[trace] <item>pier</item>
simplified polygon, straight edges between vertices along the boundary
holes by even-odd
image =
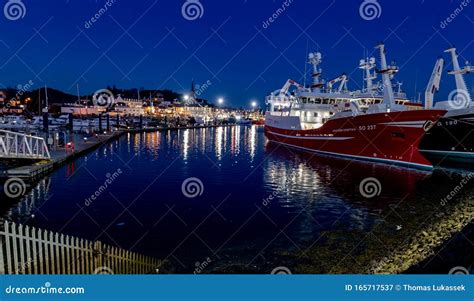
[[[58,167],[87,153],[127,133],[141,133],[161,131],[174,130],[199,129],[204,128],[213,128],[225,126],[235,126],[233,125],[197,125],[193,126],[173,127],[156,127],[129,129],[102,133],[83,140],[77,135],[73,144],[73,148],[64,147],[49,152],[45,143],[43,149],[44,156],[30,156],[26,155],[22,157],[15,157],[16,159],[29,158],[37,159],[35,163],[7,169],[0,173],[0,178],[9,178],[14,177],[24,179],[33,179],[45,174],[53,171]],[[44,143],[43,138],[37,137],[32,138],[36,138]],[[30,136],[19,134],[21,136]],[[0,139],[0,146],[2,145]],[[8,159],[14,159],[11,157]]]
[[[99,147],[113,139],[123,135],[126,131],[116,131],[91,137],[87,139],[79,139],[65,148],[61,148],[51,152],[50,159],[41,161],[36,163],[22,166],[8,169],[1,173],[0,177],[5,178],[9,178],[14,177],[24,179],[28,179],[35,178],[44,174],[52,171],[63,164]]]
[[[39,160],[49,160],[51,157],[47,146],[43,138],[5,130],[0,130],[0,159],[16,159]]]

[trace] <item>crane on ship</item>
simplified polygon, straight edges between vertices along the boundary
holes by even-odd
[[[429,82],[425,91],[425,109],[429,109],[433,108],[434,98],[434,94],[438,92],[440,87],[440,83],[444,64],[444,59],[442,58],[438,58],[430,78]]]
[[[304,87],[302,85],[291,79],[288,79],[284,85],[279,91],[279,95],[282,96],[283,96],[287,95],[291,86],[295,86],[297,89],[302,90]]]
[[[333,87],[336,83],[340,82],[340,84],[337,90],[335,90],[339,93],[343,91],[347,91],[348,90],[347,87],[348,78],[346,74],[345,73],[327,82],[326,86],[328,91],[331,92],[333,92]]]
[[[466,60],[465,66],[461,68],[458,60],[458,56],[456,52],[456,48],[453,47],[444,51],[447,53],[450,53],[453,67],[453,70],[446,72],[449,74],[455,76],[456,90],[457,94],[461,94],[460,99],[465,108],[472,106],[473,102],[465,81],[464,76],[465,74],[474,73],[474,67],[470,65],[470,63]],[[425,108],[429,109],[434,107],[434,94],[438,92],[439,90],[442,75],[442,71],[444,66],[444,58],[438,58],[425,91]],[[446,103],[445,101],[440,103]]]

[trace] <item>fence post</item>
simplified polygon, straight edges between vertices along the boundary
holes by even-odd
[[[18,227],[18,233],[19,253],[19,262],[16,268],[17,269],[16,274],[22,274],[23,270],[25,266],[25,255],[23,243],[24,238],[27,238],[22,234],[24,234],[23,231],[24,229],[22,224],[19,224]]]
[[[51,261],[49,259],[49,246],[48,242],[49,238],[48,234],[46,230],[43,230],[41,243],[40,248],[40,250],[42,246],[44,251],[45,257],[44,255],[45,269],[45,273],[48,274],[50,273],[50,269],[49,265]]]
[[[33,226],[31,229],[33,246],[32,251],[32,266],[33,264],[32,270],[31,270],[33,274],[37,274],[38,272],[38,261],[40,260],[40,256],[38,256],[37,251],[37,239],[36,234],[37,228],[36,230]]]
[[[61,252],[60,251],[61,259],[61,271],[59,271],[63,274],[67,274],[66,269],[67,271],[66,264],[66,256],[68,261],[69,261],[69,256],[67,256],[68,251],[65,247],[64,233],[60,235],[59,245]]]
[[[18,270],[18,254],[17,239],[16,224],[12,223],[11,226],[11,237],[12,245],[13,257],[12,274],[17,274]]]
[[[5,228],[3,228],[3,230],[0,228],[0,269],[0,274],[4,275],[5,273],[6,275],[5,262],[6,264],[5,255],[6,255],[4,251],[5,244],[6,242],[5,238],[6,238]]]
[[[31,251],[32,247],[31,246],[31,241],[30,228],[27,224],[27,226],[25,226],[24,231],[26,246],[26,262],[23,267],[23,274],[31,274],[32,269],[31,265],[33,264],[33,260],[32,258]]]

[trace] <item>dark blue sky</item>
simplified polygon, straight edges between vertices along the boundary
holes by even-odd
[[[456,0],[378,0],[381,9],[379,18],[369,21],[362,18],[358,11],[363,0],[293,0],[282,14],[265,29],[262,24],[285,2],[280,0],[199,0],[203,8],[203,16],[195,21],[185,20],[181,11],[184,0],[116,0],[90,28],[85,28],[85,22],[95,15],[106,2],[98,0],[22,0],[26,10],[24,17],[13,22],[0,14],[0,86],[16,86],[32,80],[36,87],[44,84],[76,94],[76,83],[80,84],[82,95],[115,84],[119,87],[142,87],[154,89],[170,88],[179,92],[186,92],[193,78],[197,84],[210,80],[213,84],[203,93],[203,97],[213,101],[218,97],[224,96],[228,105],[247,105],[253,98],[262,102],[267,93],[281,87],[288,77],[301,81],[305,65],[307,42],[310,50],[320,50],[324,55],[323,69],[325,77],[329,79],[345,72],[351,75],[350,89],[361,87],[362,72],[356,68],[365,51],[373,52],[373,46],[383,39],[387,46],[389,60],[395,59],[402,68],[397,78],[404,83],[403,87],[411,97],[424,90],[436,59],[449,46],[455,43],[463,59],[474,59],[474,3],[470,2],[456,18],[443,29],[439,25],[463,2]],[[453,77],[444,75],[441,92],[437,98],[446,98],[455,83]],[[465,77],[471,90],[474,82],[473,76]]]

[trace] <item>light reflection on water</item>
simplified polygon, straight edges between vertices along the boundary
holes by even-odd
[[[232,264],[257,265],[256,271],[265,271],[267,267],[260,266],[262,261],[279,266],[271,261],[284,251],[301,251],[319,242],[320,232],[338,230],[350,231],[355,230],[368,232],[389,214],[396,215],[398,204],[404,204],[416,214],[418,206],[435,203],[455,186],[461,175],[456,172],[437,171],[429,173],[374,164],[315,156],[269,143],[265,139],[262,127],[247,127],[226,127],[157,132],[142,134],[129,134],[68,165],[39,181],[19,203],[6,211],[5,216],[15,221],[90,239],[98,239],[111,244],[161,258],[179,258],[179,271],[191,272],[195,262],[210,256],[216,259],[216,265],[226,266]],[[103,182],[107,173],[114,172],[120,167],[124,172],[101,197],[88,208],[83,203]],[[181,192],[181,182],[190,177],[198,177],[204,184],[204,193],[200,198],[188,199]],[[376,177],[381,183],[381,195],[370,200],[362,197],[359,191],[359,182],[368,177]],[[458,197],[473,196],[472,185]]]

